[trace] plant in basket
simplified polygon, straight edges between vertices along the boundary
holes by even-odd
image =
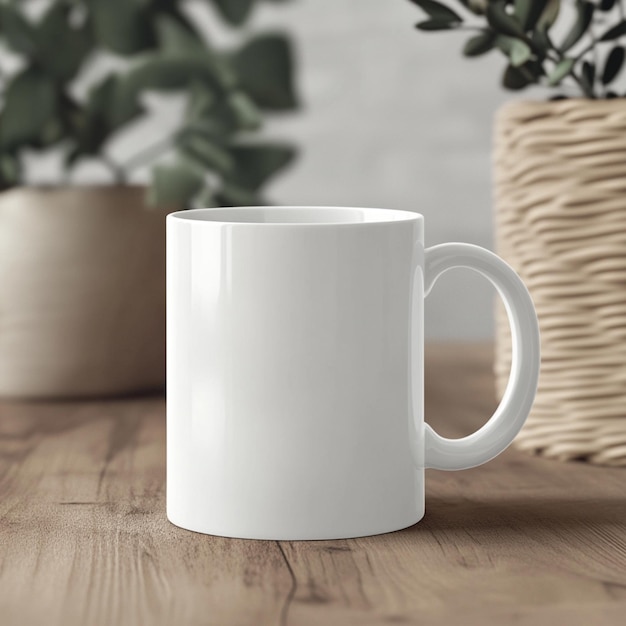
[[[412,0],[424,17],[416,26],[423,31],[457,32],[466,36],[462,52],[469,58],[491,53],[503,56],[502,86],[515,92],[535,85],[548,89],[546,100],[517,100],[503,106],[496,116],[494,139],[494,200],[497,248],[527,283],[537,308],[542,336],[542,373],[533,413],[515,443],[522,448],[551,458],[584,460],[598,464],[626,465],[626,214],[623,200],[626,188],[626,91],[619,83],[625,60],[626,17],[624,3],[614,0],[560,2],[556,0],[460,0],[456,1]],[[497,312],[496,372],[499,390],[503,392],[508,378],[511,344],[503,310]]]

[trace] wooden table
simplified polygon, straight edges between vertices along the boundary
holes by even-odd
[[[225,539],[188,532],[171,525],[165,518],[164,469],[164,402],[161,396],[101,402],[0,404],[0,622],[1,626],[52,625],[118,626],[153,625],[278,626],[404,624],[478,624],[579,625],[626,624],[626,471],[535,459],[511,448],[485,467],[454,473],[427,471],[427,515],[421,523],[407,530],[371,538],[314,542],[265,542]],[[427,419],[446,436],[461,436],[477,428],[494,407],[490,345],[430,345],[427,354]]]

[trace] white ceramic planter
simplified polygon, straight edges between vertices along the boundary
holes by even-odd
[[[31,398],[96,396],[128,393],[162,387],[165,379],[165,210],[145,208],[143,187],[112,187],[18,188],[0,193],[0,395]]]

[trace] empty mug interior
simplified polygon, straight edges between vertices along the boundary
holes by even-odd
[[[283,206],[279,207],[236,207],[201,209],[195,209],[173,213],[178,218],[191,220],[224,223],[275,224],[334,224],[379,223],[414,220],[420,218],[419,214],[409,211],[375,208],[312,207],[292,206]]]

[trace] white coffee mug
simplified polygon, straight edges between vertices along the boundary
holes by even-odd
[[[471,244],[451,243],[424,249],[424,217],[409,211],[364,208],[298,207],[244,207],[180,211],[167,216],[167,516],[172,523],[193,531],[231,537],[278,540],[337,539],[386,533],[416,524],[424,515],[424,468],[456,470],[483,464],[504,450],[519,431],[529,413],[537,387],[540,360],[538,323],[529,293],[514,271],[495,254]],[[500,406],[481,430],[455,441],[438,436],[423,420],[423,368],[424,298],[440,275],[452,267],[467,267],[480,273],[496,286],[507,308],[512,331],[513,353],[510,380]]]

